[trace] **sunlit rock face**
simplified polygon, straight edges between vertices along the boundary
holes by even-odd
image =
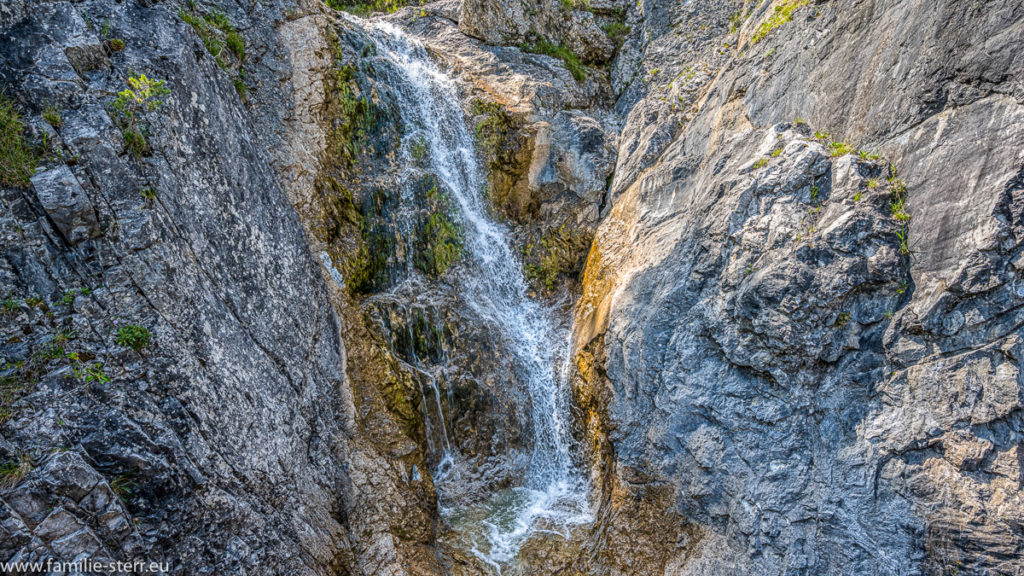
[[[578,394],[586,408],[608,504],[608,528],[643,533],[649,526],[629,510],[651,490],[668,490],[668,513],[678,516],[679,536],[649,568],[674,574],[878,574],[997,573],[1021,569],[1021,413],[1018,267],[1024,100],[1020,82],[1024,8],[1007,2],[982,9],[980,3],[811,3],[793,10],[792,20],[771,26],[774,7],[766,5],[731,25],[718,3],[691,2],[677,9],[655,6],[638,15],[644,34],[630,36],[621,56],[641,65],[646,82],[625,87],[618,107],[628,114],[620,143],[611,207],[594,240],[577,314]],[[711,49],[689,43],[686,22],[709,22],[716,35]],[[701,83],[693,107],[676,107],[690,94],[679,86]],[[665,118],[672,118],[679,128],[662,133]],[[612,77],[630,83],[622,68]]]

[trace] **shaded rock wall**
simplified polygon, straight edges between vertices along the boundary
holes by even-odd
[[[0,10],[0,82],[25,115],[27,140],[49,143],[39,172],[28,188],[3,188],[0,290],[9,303],[2,311],[5,405],[0,453],[18,469],[5,468],[0,553],[4,560],[48,557],[167,561],[175,573],[430,573],[433,524],[432,487],[409,468],[409,457],[379,453],[357,408],[329,285],[289,198],[298,205],[311,186],[325,139],[318,97],[327,23],[318,3],[199,4],[199,14],[222,9],[247,41],[245,92],[237,88],[192,28],[178,18],[176,3],[94,2],[6,3]],[[109,104],[131,74],[167,81],[163,105],[144,114],[149,153],[130,155]],[[142,326],[152,336],[136,351],[118,334],[127,326]],[[50,127],[39,117],[48,104],[59,110],[62,121]]]

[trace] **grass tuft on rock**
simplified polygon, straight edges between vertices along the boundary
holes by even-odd
[[[243,101],[247,98],[248,90],[244,82],[244,70],[242,65],[246,58],[245,40],[225,13],[215,9],[207,13],[197,11],[194,4],[190,4],[192,10],[187,10],[183,7],[179,9],[178,16],[192,27],[200,38],[207,50],[221,69],[229,75],[236,90]]]
[[[559,44],[554,44],[545,40],[540,40],[532,44],[524,44],[520,47],[525,52],[548,55],[562,60],[566,68],[578,82],[583,82],[586,78],[586,73],[585,68],[580,61],[579,57],[566,46]]]
[[[0,93],[0,184],[7,186],[19,188],[27,187],[39,161],[38,151],[24,136],[25,126],[13,101]]]

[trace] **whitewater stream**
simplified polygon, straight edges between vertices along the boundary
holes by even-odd
[[[515,558],[523,542],[540,531],[567,534],[573,527],[592,522],[587,481],[573,461],[569,426],[568,359],[570,337],[567,328],[557,322],[559,312],[530,298],[522,269],[504,227],[489,217],[484,196],[487,184],[454,82],[435,65],[422,46],[393,24],[381,21],[365,21],[348,15],[348,19],[368,32],[376,42],[377,54],[392,64],[380,72],[397,97],[404,126],[403,151],[410,166],[412,144],[425,142],[429,148],[429,171],[438,177],[458,206],[455,216],[464,233],[464,249],[471,271],[461,288],[465,302],[477,316],[500,331],[506,349],[510,351],[529,398],[533,435],[529,464],[520,485],[497,492],[476,505],[449,505],[459,491],[459,461],[446,438],[434,446],[441,451],[435,477],[442,517],[463,535],[463,546],[497,571]],[[429,401],[441,402],[436,389],[426,392]],[[444,421],[432,424],[444,431]]]

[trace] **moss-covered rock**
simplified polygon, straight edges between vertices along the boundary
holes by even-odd
[[[592,230],[570,226],[567,222],[546,230],[535,243],[528,243],[523,247],[524,272],[533,289],[540,294],[551,294],[563,280],[574,280],[580,273],[593,236]]]
[[[463,236],[462,231],[451,215],[455,209],[451,199],[434,177],[426,177],[420,182],[419,189],[424,191],[417,197],[422,197],[425,204],[417,229],[416,250],[414,263],[419,270],[433,278],[441,277],[460,256],[463,248]]]
[[[489,181],[489,195],[492,205],[502,217],[518,223],[528,223],[537,217],[541,200],[531,191],[526,179],[533,153],[533,141],[524,131],[525,119],[509,112],[505,106],[498,102],[475,99],[471,105],[477,142],[486,163]]]

